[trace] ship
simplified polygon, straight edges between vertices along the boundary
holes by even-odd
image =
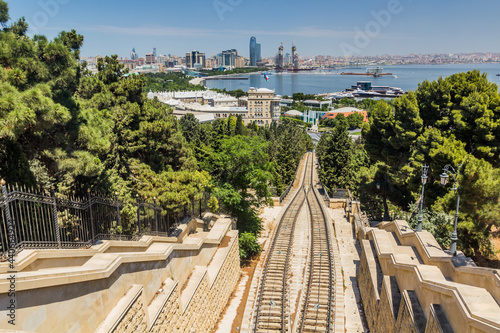
[[[367,68],[365,73],[347,72],[342,72],[341,75],[361,75],[377,77],[383,76],[387,76],[394,75],[391,73],[383,73],[383,68],[381,67],[374,67],[372,68]]]
[[[372,86],[372,81],[358,81],[356,85],[351,86],[351,88],[346,89],[347,92],[351,92],[354,97],[371,98],[379,97],[382,98],[392,98],[400,96],[406,93],[402,89],[398,87],[382,86]]]

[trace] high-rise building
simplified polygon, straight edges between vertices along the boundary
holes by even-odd
[[[325,63],[325,57],[322,55],[317,55],[315,59],[316,63],[320,64],[320,65]]]
[[[284,48],[282,43],[281,46],[280,45],[277,59],[277,65],[278,69],[282,69],[284,66],[284,59],[283,52]]]
[[[236,67],[236,58],[238,57],[238,53],[236,49],[232,49],[230,50],[222,51],[222,52],[219,56],[219,64],[220,66],[233,68]]]
[[[186,58],[185,56],[186,62],[186,66],[189,68],[201,67],[204,68],[206,67],[205,54],[206,53],[201,53],[195,50],[191,52],[186,53]],[[199,66],[194,66],[197,65]]]
[[[236,59],[235,63],[235,67],[238,68],[242,68],[246,66],[247,60],[247,59],[241,56],[238,56]]]
[[[250,66],[256,66],[257,59],[256,54],[257,50],[256,49],[256,39],[253,35],[250,40]]]
[[[147,53],[146,56],[146,64],[154,64],[156,63],[156,59],[153,53]]]
[[[156,63],[160,64],[164,64],[167,59],[167,56],[163,55],[160,55],[156,56]]]
[[[133,48],[131,52],[131,60],[137,60],[138,58],[138,56],[135,50],[135,48]]]
[[[299,67],[298,55],[296,51],[298,50],[294,44],[292,47],[292,55],[293,67],[294,69],[298,69]]]
[[[156,48],[157,47],[153,48],[153,54],[156,58],[157,57],[157,53]]]
[[[257,66],[257,62],[261,62],[261,44],[256,43],[256,39],[253,35],[250,40],[250,66]]]
[[[290,65],[292,62],[292,58],[290,54],[288,53],[286,53],[284,57],[284,61],[285,65]]]

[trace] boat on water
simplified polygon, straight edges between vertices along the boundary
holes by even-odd
[[[361,75],[377,77],[394,75],[391,73],[384,73],[382,67],[376,67],[372,68],[367,68],[365,73],[351,72],[342,72],[341,75]]]
[[[336,99],[350,98],[349,99],[356,97],[350,92],[339,92],[337,93],[333,93],[329,94],[329,97]]]
[[[352,93],[354,97],[369,98],[385,97],[384,96],[384,95],[380,93],[373,91],[366,91],[359,89],[358,89]]]
[[[382,86],[372,86],[372,81],[358,81],[356,85],[351,86],[351,88],[346,89],[346,92],[351,92],[354,97],[371,98],[378,98],[376,97],[385,98],[392,98],[400,96],[406,93],[402,89],[398,87]]]

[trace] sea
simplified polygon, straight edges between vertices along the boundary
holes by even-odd
[[[240,76],[249,78],[246,80],[209,80],[204,83],[206,87],[230,90],[240,89],[247,91],[250,87],[274,89],[276,94],[282,96],[286,95],[290,96],[294,93],[318,94],[323,93],[341,92],[360,81],[371,81],[373,86],[388,86],[401,88],[405,91],[417,90],[418,84],[426,80],[432,81],[442,77],[446,77],[456,73],[469,71],[475,69],[487,73],[489,80],[500,86],[500,73],[500,62],[492,64],[453,64],[431,65],[409,65],[383,66],[383,73],[392,73],[392,75],[378,77],[341,75],[341,72],[349,72],[364,73],[368,67],[363,67],[347,69],[327,69],[294,73],[276,73],[271,71],[268,75],[269,81],[266,81],[262,73],[258,73]],[[377,66],[368,66],[372,68]]]

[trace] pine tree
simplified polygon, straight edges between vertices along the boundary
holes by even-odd
[[[350,169],[352,156],[352,141],[348,133],[348,126],[345,118],[337,116],[339,118],[336,122],[336,124],[331,133],[323,134],[318,144],[317,153],[321,168],[320,173],[320,180],[326,185],[330,191],[336,188],[350,188],[352,177],[352,170]]]
[[[235,131],[235,135],[244,135],[245,133],[245,127],[243,123],[242,116],[240,115],[238,115],[237,118]]]

